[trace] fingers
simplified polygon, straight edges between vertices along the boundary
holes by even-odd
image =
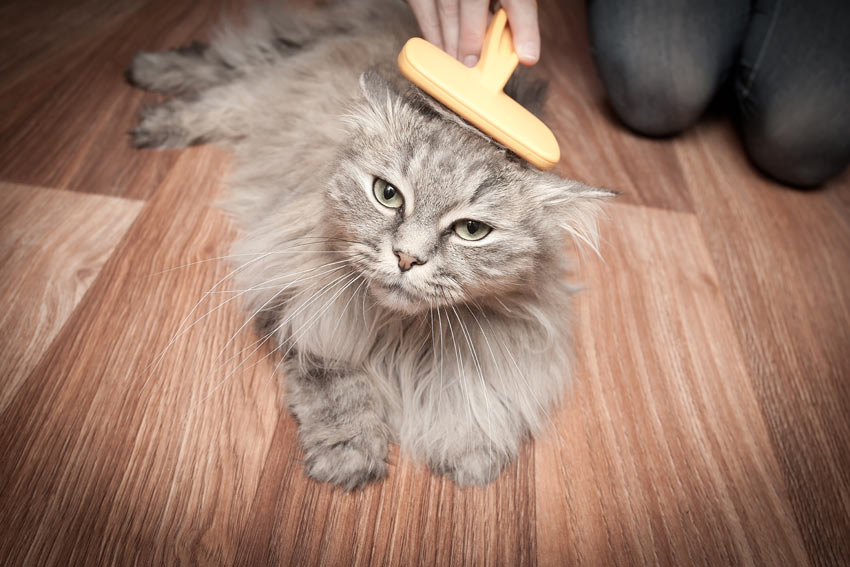
[[[537,15],[537,9],[534,0],[504,0],[502,4],[506,11],[513,36],[514,47],[519,57],[520,62],[526,65],[533,65],[539,60],[540,52],[540,36]]]
[[[458,47],[460,23],[459,21],[460,13],[460,9],[459,4],[462,0],[437,0],[437,7],[442,34],[443,44],[443,50],[454,58],[458,58]]]
[[[444,49],[444,45],[442,39],[441,27],[436,4],[433,0],[409,0],[409,4],[422,31],[424,39],[442,49]]]
[[[460,28],[458,44],[458,59],[466,65],[470,67],[474,66],[478,61],[486,30],[489,7],[489,0],[460,0]]]
[[[474,66],[478,60],[486,31],[488,16],[489,0],[408,0],[421,29],[425,39],[469,66]],[[540,58],[540,37],[535,0],[503,0],[502,5],[506,10],[513,37],[514,47],[519,57],[520,62],[526,65],[534,65]]]

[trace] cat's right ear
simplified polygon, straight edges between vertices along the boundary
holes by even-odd
[[[380,73],[373,68],[370,68],[361,74],[359,81],[360,87],[368,102],[375,106],[384,106],[393,94],[393,89]]]

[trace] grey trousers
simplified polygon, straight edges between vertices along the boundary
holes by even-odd
[[[630,128],[644,135],[661,136],[676,134],[696,121],[722,89],[726,89],[743,141],[752,162],[762,171],[782,183],[802,187],[817,186],[838,173],[850,162],[850,0],[590,0],[588,6],[590,34],[597,66],[615,114]]]

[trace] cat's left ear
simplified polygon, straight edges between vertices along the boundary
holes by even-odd
[[[574,180],[561,179],[547,174],[544,188],[539,194],[543,201],[543,206],[558,223],[558,225],[580,245],[585,244],[598,254],[598,238],[597,221],[605,202],[619,194],[606,189],[589,186]]]

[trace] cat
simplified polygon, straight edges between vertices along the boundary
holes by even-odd
[[[175,148],[210,142],[230,148],[235,156],[226,206],[245,233],[234,245],[234,257],[247,259],[233,271],[263,335],[280,351],[286,403],[297,421],[308,476],[352,490],[386,475],[389,442],[463,486],[491,483],[516,456],[523,441],[541,430],[569,383],[571,372],[571,288],[566,282],[568,236],[594,246],[599,205],[613,193],[539,171],[462,120],[401,77],[394,63],[404,41],[419,31],[408,7],[398,0],[368,0],[290,10],[277,4],[255,7],[244,26],[223,26],[208,43],[165,52],[138,52],[127,73],[132,84],[173,97],[143,109],[131,143],[140,148]],[[544,88],[517,75],[508,85],[508,92],[528,109],[541,106]]]

